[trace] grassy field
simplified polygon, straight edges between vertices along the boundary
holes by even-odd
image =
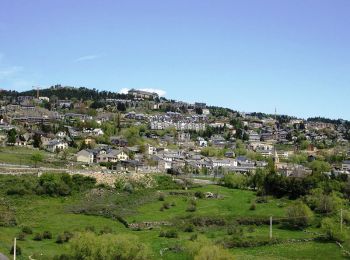
[[[0,192],[15,213],[18,225],[14,227],[0,227],[0,251],[9,257],[9,251],[14,237],[19,235],[22,226],[30,226],[33,230],[33,234],[26,237],[24,241],[18,241],[23,255],[17,259],[28,259],[28,256],[40,256],[40,259],[50,259],[55,255],[67,252],[70,243],[60,244],[55,243],[56,237],[65,231],[83,231],[88,227],[98,232],[106,227],[111,228],[113,233],[131,233],[137,236],[152,249],[154,259],[192,259],[185,249],[177,252],[167,251],[160,255],[161,249],[177,246],[185,248],[190,238],[194,234],[205,237],[214,243],[229,237],[226,226],[195,227],[194,233],[184,232],[181,226],[171,227],[159,227],[149,230],[133,231],[123,225],[118,221],[107,217],[93,215],[73,214],[72,209],[81,207],[84,203],[89,204],[87,197],[81,193],[66,197],[49,197],[33,195],[17,196],[6,196]],[[195,217],[223,217],[228,220],[244,217],[260,217],[268,219],[271,215],[275,217],[282,217],[285,213],[285,207],[291,202],[283,199],[269,199],[267,203],[257,204],[255,211],[248,208],[256,198],[255,192],[230,189],[214,185],[192,188],[188,192],[193,193],[197,191],[218,193],[221,198],[213,199],[197,199],[196,212],[187,212],[190,198],[184,195],[169,195],[169,190],[162,191],[165,195],[164,201],[158,201],[158,191],[152,191],[147,194],[148,199],[142,199],[136,195],[124,196],[114,193],[110,200],[94,200],[90,203],[96,205],[96,210],[114,203],[113,211],[119,213],[130,223],[148,221],[167,221],[176,223],[184,219],[189,219]],[[341,250],[333,243],[311,242],[291,243],[245,248],[229,249],[235,259],[342,259]],[[296,239],[313,238],[311,234],[300,231],[294,231],[282,229],[277,224],[273,228],[273,234],[275,238],[284,239]],[[269,235],[269,228],[266,224],[259,226],[243,226],[243,231],[246,237],[259,238],[267,239]],[[49,231],[53,234],[53,239],[40,241],[33,241],[34,233]],[[177,238],[158,237],[161,230],[170,230],[176,228],[178,234]],[[167,210],[159,211],[165,202],[173,205]],[[131,210],[123,211],[123,207],[130,207]],[[309,230],[316,230],[314,226]]]
[[[46,167],[50,167],[61,166],[65,163],[59,159],[56,154],[47,152],[42,150],[38,150],[30,148],[22,147],[12,147],[9,146],[5,147],[0,147],[0,163],[34,166],[34,162],[31,160],[31,156],[36,153],[40,153],[43,157],[43,161],[38,163],[37,166]]]

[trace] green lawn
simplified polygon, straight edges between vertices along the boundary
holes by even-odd
[[[34,166],[34,162],[31,160],[31,156],[36,153],[40,153],[43,157],[43,161],[38,163],[37,166],[48,167],[62,166],[65,163],[59,159],[56,154],[41,150],[23,147],[1,147],[0,150],[0,163],[14,164],[23,165],[27,165]]]

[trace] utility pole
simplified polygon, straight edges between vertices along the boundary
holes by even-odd
[[[14,249],[13,253],[14,255],[13,259],[16,260],[16,236],[14,239]]]
[[[340,212],[340,230],[342,233],[343,227],[343,209],[341,209]]]
[[[273,219],[272,221],[272,216],[270,216],[270,227],[269,238],[272,239],[272,225]]]

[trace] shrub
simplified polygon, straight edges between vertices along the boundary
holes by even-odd
[[[234,173],[232,174],[226,174],[221,181],[221,184],[226,187],[234,189],[242,189],[247,187],[247,177],[243,176],[245,175],[239,174]]]
[[[22,254],[21,251],[21,246],[20,248],[17,244],[16,249],[16,256],[18,256]],[[12,246],[10,250],[10,255],[14,255],[14,246]]]
[[[170,209],[170,204],[168,202],[164,202],[163,205],[164,209]]]
[[[191,241],[195,241],[198,237],[198,235],[196,234],[194,234],[190,236],[189,240]]]
[[[188,225],[184,228],[184,232],[190,232],[188,233],[194,232],[194,226],[192,225]]]
[[[22,196],[30,192],[28,191],[23,187],[14,187],[9,189],[8,189],[6,193],[8,195],[17,195]]]
[[[156,179],[158,189],[165,190],[179,189],[181,187],[175,182],[174,182],[171,176],[163,175],[157,175],[159,176],[155,176],[155,181]]]
[[[85,229],[85,231],[95,232],[95,227],[93,226],[86,226]]]
[[[52,239],[52,233],[49,231],[44,231],[42,235],[43,239]]]
[[[21,231],[18,235],[17,239],[21,241],[24,241],[26,236],[26,233],[22,232]]]
[[[73,234],[72,233],[68,231],[64,231],[64,233],[59,235],[58,236],[56,240],[56,243],[61,244],[66,242],[70,242],[69,241],[73,236]]]
[[[165,199],[165,194],[164,193],[160,193],[158,199],[160,201],[164,201]]]
[[[297,201],[288,207],[287,206],[286,214],[289,219],[287,225],[293,228],[302,228],[307,227],[310,223],[313,217],[313,216],[312,212],[308,206],[301,201]]]
[[[194,206],[198,205],[197,204],[196,200],[195,199],[191,199],[189,203]]]
[[[192,204],[191,204],[187,207],[186,211],[189,212],[195,212],[196,210],[196,206]]]
[[[61,235],[58,235],[56,239],[56,243],[61,244],[65,242],[66,242],[65,236],[63,234],[59,234]]]
[[[43,235],[39,233],[36,233],[34,236],[33,240],[37,241],[41,241],[43,239]]]
[[[335,221],[330,218],[324,218],[321,223],[321,229],[324,233],[325,234],[324,239],[328,241],[344,242],[344,241],[346,238],[345,234],[340,232],[339,227],[339,225],[335,223]]]
[[[204,193],[200,191],[196,191],[195,193],[195,197],[201,199],[205,198],[205,194]]]
[[[33,233],[32,229],[28,226],[24,226],[23,228],[22,226],[22,232],[26,234],[32,234]]]
[[[269,202],[268,201],[266,196],[260,196],[262,197],[257,197],[256,199],[256,203],[260,204],[265,203]]]
[[[110,227],[106,226],[104,227],[103,228],[100,232],[100,235],[105,234],[109,234],[113,233],[112,229]]]
[[[173,238],[177,238],[178,236],[177,232],[174,230],[170,230],[168,231],[161,231],[159,235],[159,237]]]
[[[129,193],[133,193],[134,189],[133,185],[130,183],[125,183],[124,188],[123,187],[124,191],[125,191]]]
[[[70,241],[70,259],[116,259],[125,260],[129,259],[136,260],[146,260],[152,258],[149,248],[145,244],[141,243],[137,236],[132,235],[128,234],[120,234],[116,235],[112,234],[106,234],[99,236],[93,233],[89,232],[79,233]]]
[[[171,204],[172,207],[175,207],[176,205],[175,201],[174,203],[173,201]]]
[[[227,234],[229,235],[233,235],[239,237],[243,235],[243,230],[241,226],[237,223],[232,225],[227,229]]]
[[[256,210],[256,204],[254,203],[253,202],[250,206],[249,210]]]

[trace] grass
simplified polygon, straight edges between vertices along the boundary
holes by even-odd
[[[22,197],[14,196],[6,196],[6,200],[10,203],[15,212],[18,225],[14,227],[0,227],[0,252],[8,255],[14,237],[20,233],[22,226],[30,226],[33,230],[33,234],[26,237],[25,241],[18,241],[18,245],[22,248],[22,255],[19,259],[25,259],[34,254],[38,255],[43,254],[42,259],[49,259],[54,256],[68,251],[69,244],[55,244],[56,237],[65,231],[83,231],[87,227],[93,226],[97,233],[105,227],[110,227],[114,233],[131,233],[139,237],[139,239],[150,247],[153,253],[154,259],[192,259],[185,250],[180,252],[164,251],[164,249],[178,245],[184,249],[189,242],[189,238],[194,234],[207,237],[212,243],[231,236],[227,234],[227,226],[195,227],[193,233],[184,232],[182,226],[168,227],[156,227],[150,230],[133,231],[124,227],[120,222],[106,217],[94,215],[73,214],[69,211],[75,207],[80,207],[84,202],[98,205],[94,210],[113,205],[113,210],[120,210],[128,222],[159,221],[174,221],[188,216],[197,217],[203,216],[222,217],[229,219],[240,217],[252,217],[256,216],[269,218],[270,215],[277,216],[284,216],[285,208],[280,205],[288,206],[289,200],[269,199],[268,203],[257,204],[256,210],[249,210],[251,203],[257,197],[253,191],[235,190],[213,185],[208,185],[187,191],[193,193],[197,191],[218,193],[222,198],[216,199],[197,199],[196,212],[186,212],[190,198],[180,195],[169,195],[169,190],[161,191],[166,194],[165,202],[176,204],[168,209],[159,211],[165,201],[159,201],[155,190],[144,194],[147,199],[141,199],[142,196],[135,194],[129,195],[113,193],[108,199],[104,198],[86,202],[86,195],[78,194],[68,197],[45,197],[33,195],[27,195]],[[306,243],[282,244],[256,247],[252,248],[235,248],[230,250],[236,259],[341,259],[341,250],[334,244],[330,243],[308,242]],[[281,229],[275,224],[273,230],[274,237],[282,239],[299,239],[313,237],[305,232]],[[266,224],[256,227],[243,226],[244,236],[255,238],[268,238],[269,228]],[[53,240],[33,241],[34,234],[43,232],[50,231],[53,235]],[[159,237],[160,230],[176,229],[179,238],[167,238]],[[121,210],[127,206],[129,210]],[[164,252],[161,258],[160,251]]]
[[[50,153],[42,150],[32,149],[34,148],[20,147],[12,147],[8,146],[6,147],[1,147],[0,150],[0,163],[23,165],[25,165],[34,166],[34,162],[31,160],[31,156],[36,153],[40,153],[43,157],[43,161],[38,163],[37,165],[38,167],[43,166],[51,167],[56,166],[61,166],[64,162],[60,161],[56,154]]]

